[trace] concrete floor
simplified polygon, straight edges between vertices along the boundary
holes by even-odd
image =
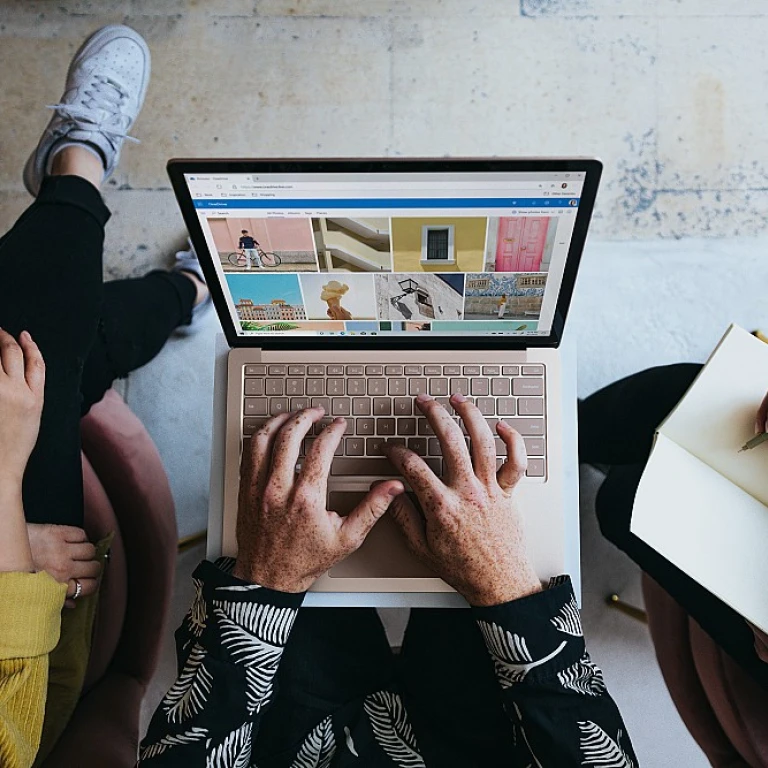
[[[153,53],[153,79],[144,110],[134,130],[142,145],[126,145],[122,164],[104,194],[114,213],[107,232],[105,274],[108,279],[131,276],[166,264],[185,236],[163,167],[172,156],[599,155],[607,165],[568,325],[579,344],[579,392],[585,394],[619,376],[650,365],[705,358],[731,320],[750,328],[768,324],[764,307],[768,149],[763,106],[766,100],[768,10],[762,0],[675,0],[415,0],[103,0],[0,0],[0,78],[4,123],[0,136],[0,232],[6,229],[30,201],[20,184],[20,169],[48,115],[43,106],[57,101],[69,59],[87,33],[107,22],[127,22],[146,35]],[[597,533],[591,504],[599,476],[585,468],[582,506],[584,621],[590,648],[620,706],[644,767],[705,766],[705,762],[675,714],[658,673],[646,629],[603,605],[604,592],[618,590],[639,603],[637,572]],[[129,404],[147,425],[163,456],[177,503],[182,535],[205,526],[209,460],[212,344],[217,322],[211,315],[197,337],[171,342],[154,362],[123,384]],[[189,574],[202,553],[199,548],[182,555],[171,624],[177,624],[191,599]],[[156,703],[173,676],[171,632],[148,708]],[[393,632],[404,623],[402,614],[386,617]]]

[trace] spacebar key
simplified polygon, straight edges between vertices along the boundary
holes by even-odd
[[[365,458],[361,459],[343,458],[335,458],[332,464],[331,475],[360,476],[399,476],[400,472],[385,458]],[[440,474],[440,459],[434,458],[423,459],[436,474]]]

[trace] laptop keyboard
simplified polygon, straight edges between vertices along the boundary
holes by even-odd
[[[398,442],[417,452],[438,475],[442,469],[440,445],[429,424],[415,406],[414,397],[425,391],[443,404],[462,428],[462,424],[449,402],[450,394],[461,393],[471,399],[486,418],[495,436],[495,423],[502,419],[523,435],[529,457],[527,476],[544,478],[546,474],[545,366],[540,364],[522,365],[487,365],[429,364],[422,365],[360,364],[251,364],[244,366],[243,436],[247,440],[272,415],[321,405],[328,415],[316,424],[301,448],[305,456],[315,438],[336,416],[346,417],[346,429],[331,469],[333,475],[384,476],[398,474],[382,453],[383,441]],[[507,453],[503,441],[495,437],[497,463],[500,467]]]

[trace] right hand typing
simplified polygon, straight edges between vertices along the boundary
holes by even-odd
[[[417,454],[401,445],[385,444],[384,451],[413,489],[421,508],[417,508],[405,494],[392,500],[389,511],[402,530],[412,551],[473,605],[486,606],[501,604],[540,591],[541,586],[526,552],[522,518],[515,501],[515,488],[526,472],[527,458],[523,439],[515,430],[500,421],[496,431],[507,447],[508,459],[497,472],[494,437],[483,415],[465,396],[454,395],[450,402],[465,424],[471,440],[471,456],[460,428],[442,405],[427,395],[419,395],[416,401],[440,441],[445,468],[443,478],[438,478]]]

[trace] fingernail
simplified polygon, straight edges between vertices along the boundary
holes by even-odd
[[[506,422],[502,421],[498,421],[496,427],[497,425],[497,431],[500,427],[503,431],[504,430],[508,429],[509,427]]]
[[[338,417],[333,420],[333,423],[338,424],[342,424],[346,423],[346,419],[343,417]]]
[[[20,334],[20,338],[22,338],[25,340],[31,340],[31,335],[25,330]]]
[[[467,397],[461,393],[457,393],[452,396],[455,401],[460,402],[462,403],[467,401]]]
[[[388,495],[393,498],[401,494],[404,490],[402,487],[398,487],[396,486],[394,487],[390,487],[388,490]]]
[[[420,393],[416,398],[417,402],[424,403],[433,400],[433,399],[429,394],[425,393]]]

